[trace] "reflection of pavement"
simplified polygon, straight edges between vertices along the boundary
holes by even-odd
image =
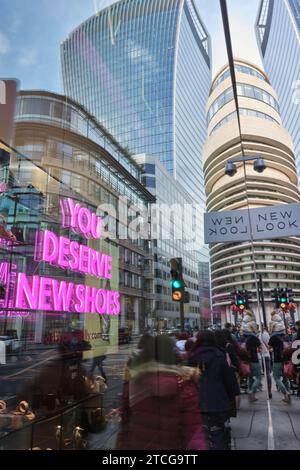
[[[104,416],[113,409],[120,407],[120,399],[122,392],[124,367],[132,351],[136,346],[136,342],[133,342],[128,345],[120,345],[118,352],[108,355],[102,364],[107,375],[108,387],[104,394],[103,405]],[[14,389],[14,394],[24,387],[27,382],[31,380],[39,374],[48,361],[50,361],[55,357],[57,353],[55,349],[41,350],[35,355],[33,360],[29,362],[24,369],[19,363],[19,369],[7,370],[5,374],[0,375],[0,385],[8,384],[5,388]],[[119,425],[117,420],[110,421],[102,432],[88,434],[89,449],[114,449]],[[57,443],[53,441],[55,435],[53,431],[59,422],[58,418],[56,417],[49,421],[49,427],[46,422],[38,426],[38,441],[36,445],[40,445],[43,447],[49,447],[56,448]],[[11,444],[11,448],[17,448],[21,449],[30,447],[30,432],[25,431],[18,433],[18,443],[13,435],[14,442]],[[91,366],[91,361],[85,361],[84,366],[89,371]],[[99,375],[99,371],[96,367],[94,374],[95,376]],[[5,397],[8,403],[10,398],[14,398],[14,395]]]
[[[268,411],[266,393],[260,391],[257,395],[258,401],[253,404],[248,403],[247,395],[242,394],[241,407],[236,418],[232,418],[232,436],[235,450],[264,450],[271,449],[272,441],[272,429],[274,434],[274,444],[275,450],[300,450],[300,399],[296,396],[292,396],[290,406],[282,402],[282,394],[275,391],[273,397],[270,401],[271,407],[272,427],[269,427]],[[268,442],[268,435],[269,437],[269,445]]]
[[[113,409],[120,407],[121,403],[120,402],[123,386],[124,367],[132,351],[136,346],[136,342],[133,342],[128,345],[123,345],[119,346],[119,350],[117,353],[108,355],[102,364],[107,377],[108,388],[104,393],[104,399],[103,403],[104,407],[104,414],[108,413]],[[119,423],[116,419],[107,424],[106,428],[101,433],[89,434],[89,449],[114,449],[119,428]],[[93,374],[98,375],[99,371],[96,369]]]

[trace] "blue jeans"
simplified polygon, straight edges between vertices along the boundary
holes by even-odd
[[[260,389],[262,385],[261,380],[261,368],[259,362],[257,363],[251,363],[251,376],[248,383],[250,393],[255,393]]]
[[[273,376],[277,386],[278,390],[285,395],[290,392],[290,388],[288,380],[284,378],[282,373],[283,371],[283,364],[279,362],[273,364]]]

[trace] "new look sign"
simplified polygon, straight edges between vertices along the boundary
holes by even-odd
[[[254,240],[279,238],[293,236],[300,236],[300,203],[271,206],[247,210],[242,210],[218,212],[212,212],[204,214],[204,221],[205,243],[212,244],[216,243],[248,241],[251,240],[251,227]]]

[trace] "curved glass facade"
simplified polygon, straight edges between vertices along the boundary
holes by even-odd
[[[61,58],[63,82],[65,93],[86,107],[93,116],[133,155],[145,154],[158,159],[167,171],[187,194],[193,208],[193,222],[186,227],[186,241],[180,245],[159,240],[157,246],[157,259],[170,259],[174,251],[185,260],[186,267],[197,279],[198,271],[199,253],[202,249],[204,259],[208,260],[208,249],[204,246],[203,214],[205,210],[205,198],[202,165],[202,148],[206,138],[205,108],[211,82],[210,38],[203,25],[193,0],[126,0],[115,3],[89,19],[72,32],[61,45]],[[155,190],[153,177],[145,177],[143,181],[151,191]],[[163,290],[169,289],[169,268],[164,274]],[[167,297],[161,300],[167,314],[169,301]],[[166,268],[157,262],[157,269],[162,270]],[[165,187],[169,186],[166,178]]]
[[[241,116],[251,116],[256,117],[261,119],[265,119],[276,123],[279,125],[281,124],[275,119],[271,116],[265,113],[251,109],[243,108],[239,108],[239,112]],[[225,124],[230,121],[236,118],[236,111],[235,111],[225,116],[221,121],[220,120],[216,126],[214,126],[210,133],[210,135]]]
[[[235,72],[239,72],[254,76],[261,79],[262,80],[267,81],[265,76],[256,70],[248,66],[240,64],[235,64],[234,68]],[[211,92],[221,83],[230,76],[230,69],[226,69],[213,84],[211,90]]]
[[[172,133],[173,111],[173,95],[174,65],[176,54],[176,46],[177,24],[180,11],[180,2],[157,1],[151,2],[143,0],[138,2],[134,1],[119,2],[104,10],[77,28],[62,45],[61,54],[64,88],[66,93],[85,105],[90,112],[112,133],[123,146],[128,147],[133,154],[147,153],[158,156],[169,171],[173,171],[173,137]],[[157,32],[153,36],[153,28]]]
[[[133,154],[144,153],[158,157],[168,171],[176,176],[175,168],[177,163],[181,168],[188,163],[201,165],[201,149],[206,137],[204,114],[211,76],[210,69],[210,40],[192,0],[179,1],[155,0],[128,0],[113,4],[88,20],[71,33],[61,46],[61,58],[63,82],[65,92],[87,108],[109,131],[126,148]],[[194,146],[187,155],[181,151],[187,140],[180,131],[181,127],[193,134]],[[196,181],[195,190],[200,187],[203,181]],[[191,115],[190,105],[194,111]]]
[[[52,96],[34,96],[29,93],[23,92],[22,98],[17,101],[16,113],[18,121],[25,121],[29,119],[32,121],[41,121],[48,122],[54,125],[68,129],[81,135],[93,141],[105,149],[132,174],[135,178],[140,179],[140,170],[134,163],[126,152],[100,124],[96,123],[92,116],[89,117],[85,110],[76,104],[72,104],[69,100],[64,101],[56,99]]]
[[[262,0],[256,24],[257,40],[261,53],[263,63],[272,85],[278,96],[283,124],[292,137],[293,141],[298,177],[300,176],[300,71],[300,36],[299,1],[295,0],[276,1],[272,0]]]
[[[258,87],[247,84],[237,83],[237,88],[238,96],[242,96],[255,99],[263,102],[269,105],[279,112],[279,106],[277,102],[273,96],[264,90]],[[211,105],[208,111],[207,116],[207,122],[209,123],[213,117],[222,107],[233,99],[233,91],[231,87],[230,87],[217,97],[215,101]]]

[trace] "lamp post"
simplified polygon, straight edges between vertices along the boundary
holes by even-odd
[[[246,171],[246,161],[254,161],[253,168],[255,172],[262,173],[266,169],[266,165],[264,160],[261,155],[252,156],[246,155],[241,155],[227,161],[225,167],[225,174],[232,177],[236,174],[237,170],[235,163],[243,162],[245,181],[245,185],[247,176]],[[262,278],[262,275],[257,273],[258,277],[256,280],[256,283],[258,291],[258,303],[260,299],[262,309],[264,326],[266,327],[267,325],[264,298]],[[255,266],[255,262],[253,244],[253,239],[251,238],[253,257],[254,271],[256,271]],[[247,185],[246,187],[246,193],[247,191]],[[249,211],[249,205],[248,208]],[[235,319],[236,322],[236,316]]]

